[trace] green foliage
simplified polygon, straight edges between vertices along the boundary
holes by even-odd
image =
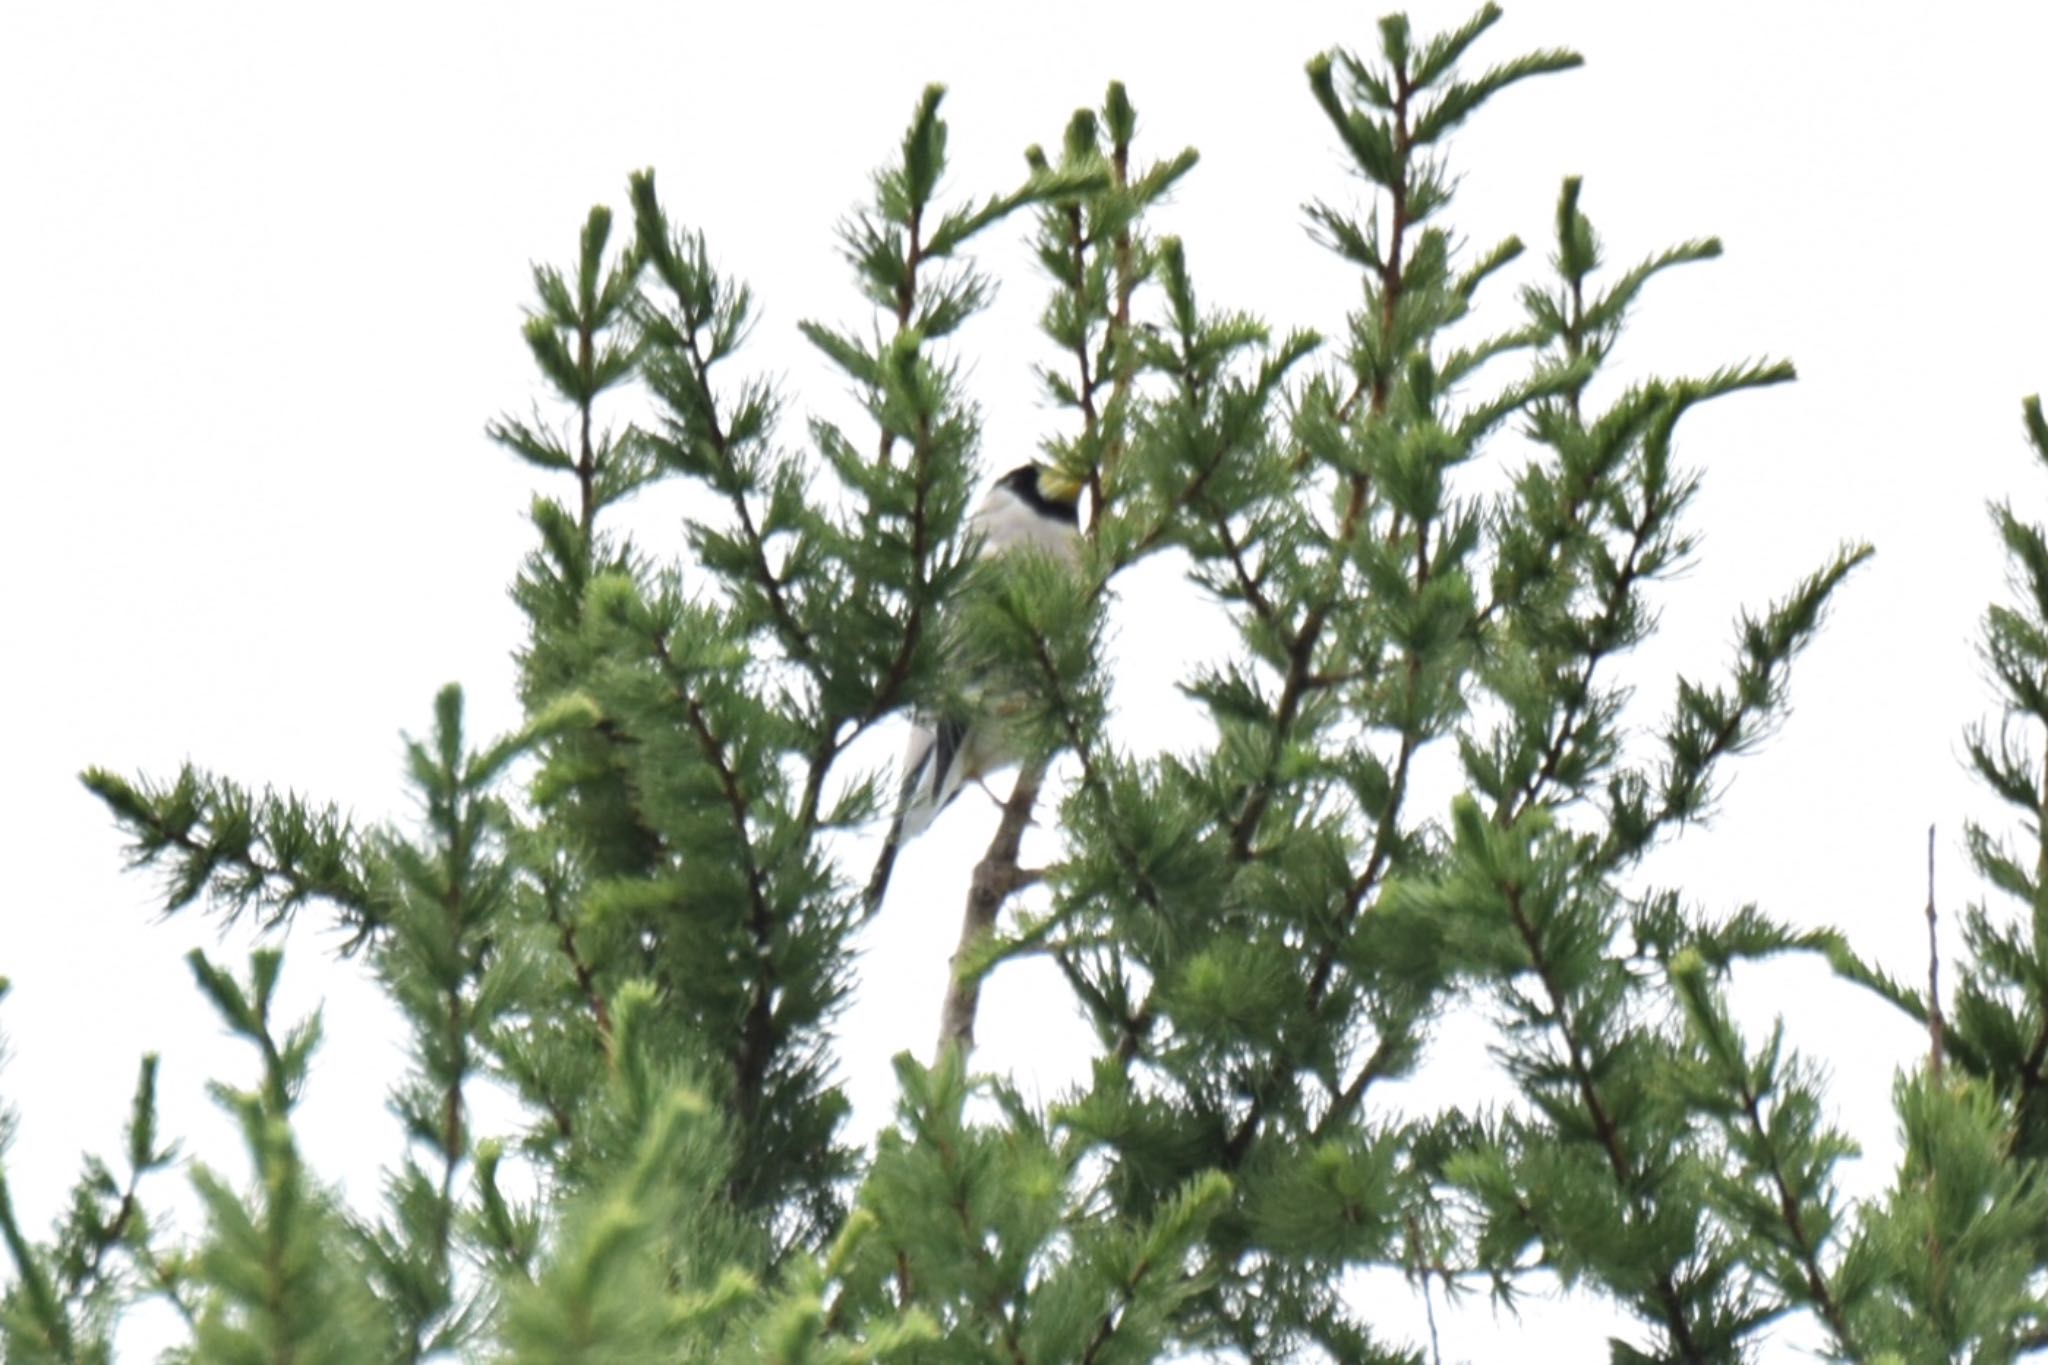
[[[156,1119],[157,1056],[149,1053],[142,1060],[125,1136],[123,1175],[118,1178],[104,1160],[89,1155],[52,1245],[38,1248],[23,1233],[13,1207],[4,1170],[0,1170],[0,1231],[17,1278],[0,1304],[0,1342],[11,1360],[69,1362],[111,1361],[113,1326],[130,1293],[137,1288],[167,1293],[190,1316],[153,1244],[150,1218],[138,1195],[141,1180],[172,1165],[178,1156],[174,1146],[157,1146]],[[0,1110],[0,1157],[11,1139],[11,1115]],[[146,1276],[139,1285],[123,1276],[123,1257]],[[7,981],[0,977],[0,1000],[5,998]]]
[[[239,1122],[254,1177],[250,1191],[240,1194],[206,1165],[195,1164],[190,1175],[208,1220],[208,1235],[187,1271],[195,1299],[192,1356],[196,1360],[234,1362],[289,1360],[336,1362],[389,1360],[384,1316],[366,1287],[362,1251],[336,1198],[313,1180],[300,1159],[290,1121],[321,1034],[317,1015],[277,1037],[270,1011],[283,960],[276,950],[259,950],[251,956],[249,982],[242,984],[195,949],[189,959],[194,976],[230,1031],[255,1046],[262,1060],[262,1075],[253,1090],[214,1083],[214,1099]]]
[[[1967,829],[1972,858],[1985,880],[2024,912],[2016,921],[1994,914],[1989,907],[1972,907],[1964,921],[1971,962],[1956,993],[1952,1035],[1957,1056],[2017,1108],[2016,1148],[2031,1159],[2048,1156],[2048,950],[2048,842],[2042,842],[2043,814],[2048,802],[2039,755],[2048,729],[2048,540],[2048,531],[2018,515],[2009,503],[1992,507],[1992,518],[2011,564],[2013,601],[1989,608],[1984,619],[1982,654],[2005,708],[1996,725],[1976,727],[1966,739],[1968,760],[1988,789],[2021,814],[2034,848],[2018,852],[1992,832],[1974,823]],[[2025,427],[2037,458],[2048,464],[2048,429],[2038,396],[2024,404]]]
[[[1839,1273],[1849,1287],[1866,1293],[1851,1309],[1858,1340],[1888,1344],[1905,1361],[2013,1360],[2025,1346],[2039,1346],[2047,1307],[2039,1296],[2039,1244],[2048,1198],[2034,1172],[2013,1161],[2010,1111],[1983,1083],[1928,1074],[1900,1081],[1895,1095],[1905,1135],[1905,1156],[1895,1184],[1867,1215]]]
[[[163,870],[165,911],[176,912],[203,898],[230,920],[254,911],[265,928],[285,925],[300,906],[317,899],[334,907],[359,944],[382,914],[374,890],[362,875],[358,834],[334,807],[314,808],[294,795],[255,794],[240,785],[187,765],[173,783],[132,782],[99,768],[83,774],[84,785],[105,802],[131,836],[133,865]]]
[[[866,425],[786,427],[786,394],[742,365],[754,302],[639,172],[627,184],[630,230],[593,208],[567,267],[537,266],[524,338],[554,410],[492,421],[488,434],[548,478],[516,584],[524,726],[478,743],[450,686],[406,755],[413,825],[359,829],[333,809],[186,769],[168,784],[87,772],[174,912],[196,904],[282,932],[306,906],[326,906],[408,1025],[411,1050],[390,1099],[405,1131],[378,1210],[348,1209],[304,1167],[292,1126],[320,1029],[272,1023],[282,952],[264,948],[241,980],[194,955],[197,984],[262,1065],[253,1087],[214,1089],[239,1125],[255,1179],[246,1190],[193,1163],[205,1232],[165,1246],[141,1196],[178,1155],[155,1131],[156,1059],[143,1062],[122,1163],[91,1161],[51,1238],[24,1231],[0,1180],[0,1227],[14,1272],[0,1314],[8,1360],[105,1361],[126,1307],[161,1296],[185,1323],[184,1360],[860,1361],[1418,1360],[1355,1276],[1393,1270],[1432,1295],[1483,1284],[1510,1307],[1538,1273],[1601,1297],[1629,1321],[1615,1361],[1748,1359],[1787,1314],[1808,1316],[1842,1359],[2009,1359],[2042,1340],[2047,1213],[2035,1164],[2048,1142],[2048,862],[1973,828],[1977,866],[2025,915],[1973,910],[1953,1011],[1861,962],[1841,934],[1789,928],[1752,906],[1717,920],[1646,876],[1651,851],[1712,815],[1729,766],[1786,717],[1789,672],[1867,547],[1845,546],[1766,609],[1742,613],[1724,677],[1671,679],[1662,720],[1637,708],[1616,669],[1659,625],[1651,592],[1695,562],[1698,476],[1680,444],[1697,407],[1793,379],[1789,363],[1749,359],[1695,376],[1617,377],[1628,322],[1663,272],[1720,255],[1706,237],[1612,266],[1576,178],[1557,197],[1547,269],[1507,286],[1521,240],[1474,249],[1453,225],[1452,133],[1521,81],[1580,64],[1560,50],[1473,66],[1492,6],[1445,35],[1383,19],[1375,50],[1312,59],[1308,87],[1371,201],[1308,207],[1312,235],[1357,272],[1357,303],[1328,338],[1201,296],[1190,243],[1153,232],[1149,216],[1198,164],[1192,148],[1153,160],[1122,84],[1028,153],[1022,181],[979,198],[951,196],[943,91],[931,86],[840,237],[863,316],[800,327],[858,397]],[[1087,1083],[1043,1108],[970,1068],[972,1013],[929,1068],[900,1057],[898,1119],[865,1151],[834,1081],[834,1020],[853,982],[852,935],[869,912],[844,852],[881,804],[881,780],[843,762],[853,744],[906,709],[943,714],[994,697],[1025,761],[1005,826],[972,887],[993,925],[962,941],[956,988],[1027,955],[1053,962],[1097,1041]],[[1018,215],[1046,282],[1043,461],[1090,492],[1080,570],[1030,555],[978,561],[968,516],[984,474],[963,329],[994,289],[972,253]],[[1907,1157],[1892,1190],[1859,1206],[1844,1198],[1818,1069],[1777,1030],[1753,1045],[1726,1001],[1749,961],[1813,951],[1933,1029],[1929,1070],[1898,1082]],[[1106,617],[1133,566],[1162,558],[1225,623],[1217,650],[1180,683],[1204,719],[1170,754],[1137,753],[1108,701],[1118,666]],[[2048,691],[2048,533],[1999,508],[2019,601],[1989,614],[1984,652],[2008,713],[1969,739],[1970,762],[2040,839]],[[1513,1094],[1502,1107],[1408,1112],[1382,1086],[1428,1069],[1438,1020],[1480,1011]],[[680,556],[622,533],[619,504],[662,483],[689,490]],[[1060,837],[1050,866],[1018,868],[1016,832],[1034,814]],[[479,1084],[517,1102],[503,1131],[477,1131]],[[1439,775],[1458,788],[1446,812],[1417,800]],[[2027,431],[2048,461],[2048,423],[2030,402]]]

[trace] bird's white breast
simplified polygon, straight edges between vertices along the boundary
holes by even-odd
[[[971,520],[971,530],[981,536],[982,554],[998,554],[1026,545],[1074,559],[1078,549],[1076,528],[1073,524],[1042,515],[1008,489],[999,487],[991,491]]]

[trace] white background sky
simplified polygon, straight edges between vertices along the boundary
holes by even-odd
[[[932,5],[117,5],[15,2],[0,14],[0,443],[8,489],[0,562],[8,628],[0,741],[0,972],[13,977],[0,1094],[25,1114],[8,1173],[32,1228],[54,1216],[84,1148],[115,1153],[138,1054],[163,1050],[163,1129],[230,1166],[231,1134],[202,1098],[208,1076],[248,1077],[178,960],[196,942],[239,961],[243,945],[192,916],[158,923],[148,880],[124,875],[109,818],[74,780],[85,764],[167,775],[187,757],[249,782],[290,784],[372,820],[402,816],[399,732],[423,732],[437,686],[462,681],[479,734],[515,724],[510,657],[522,624],[503,590],[531,537],[523,515],[535,476],[483,440],[483,421],[535,393],[518,328],[533,259],[566,261],[590,203],[621,205],[628,171],[656,167],[666,202],[760,298],[756,367],[788,377],[795,413],[844,409],[843,390],[793,333],[798,318],[862,322],[831,228],[861,197],[928,79],[948,82],[955,195],[998,191],[1114,76],[1128,82],[1151,155],[1197,146],[1204,160],[1161,223],[1184,236],[1203,300],[1334,333],[1356,287],[1300,230],[1302,201],[1356,195],[1301,73],[1315,50],[1374,42],[1372,5],[1171,6],[1130,4]],[[1835,923],[1901,976],[1923,973],[1923,832],[1937,822],[1948,924],[1965,896],[1960,820],[1981,807],[1959,768],[1960,730],[1988,708],[1971,641],[2003,574],[1982,506],[1996,496],[2048,516],[2048,482],[2027,465],[2018,399],[2048,385],[2048,261],[2038,203],[2048,11],[2020,5],[1520,3],[1478,50],[1482,60],[1571,45],[1590,65],[1504,94],[1453,146],[1465,182],[1452,221],[1476,242],[1520,233],[1538,270],[1561,176],[1586,176],[1586,206],[1619,264],[1691,235],[1720,234],[1728,255],[1657,284],[1623,353],[1630,371],[1694,372],[1755,355],[1793,358],[1802,382],[1700,413],[1680,449],[1705,475],[1702,564],[1660,597],[1667,634],[1629,673],[1661,709],[1672,671],[1718,668],[1737,606],[1776,595],[1846,538],[1878,544],[1794,682],[1798,710],[1782,735],[1738,772],[1725,815],[1655,869],[1714,912],[1751,900],[1797,924]],[[844,1068],[864,1131],[887,1114],[889,1054],[929,1046],[965,872],[993,817],[976,798],[907,855],[846,1029]],[[366,1201],[398,1135],[380,1102],[398,1061],[391,1026],[313,916],[299,927],[286,973],[290,1009],[326,1002],[330,1040],[301,1124],[315,1166]],[[1808,966],[1752,973],[1743,997],[1757,1028],[1782,1007],[1798,1042],[1831,1060],[1843,1122],[1872,1152],[1851,1183],[1881,1185],[1893,1152],[1887,1088],[1921,1040],[1883,1010]],[[1044,357],[1019,222],[986,257],[1008,284],[963,340],[993,474],[1024,459],[1051,425],[1028,370]],[[981,1060],[1052,1098],[1074,1061],[1033,1005],[1045,981],[1019,970],[997,979],[984,1004]],[[1601,1314],[1539,1301],[1512,1331],[1479,1304],[1443,1322],[1446,1359],[1491,1357],[1502,1340],[1576,1359],[1604,1349]],[[1158,575],[1128,593],[1126,705],[1149,714],[1187,630],[1180,596]],[[1442,1093],[1470,1090],[1473,1050],[1453,1026],[1433,1076]],[[641,522],[651,547],[679,546],[673,517],[655,508]],[[1415,6],[1426,29],[1463,19],[1464,3]],[[1169,744],[1175,712],[1160,710],[1132,743]],[[1390,1320],[1419,1331],[1419,1310],[1396,1293]]]

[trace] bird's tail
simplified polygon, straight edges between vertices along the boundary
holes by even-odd
[[[900,801],[884,843],[879,853],[864,894],[862,921],[870,920],[878,913],[883,902],[903,838],[904,806]]]
[[[938,812],[958,794],[963,775],[960,762],[967,735],[966,722],[951,718],[939,718],[928,726],[921,723],[913,728],[891,825],[864,895],[863,918],[872,918],[880,909],[901,845],[924,831]]]

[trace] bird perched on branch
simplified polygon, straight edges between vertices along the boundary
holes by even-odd
[[[936,716],[914,712],[894,817],[867,891],[867,914],[878,910],[900,845],[925,830],[966,784],[1017,761],[1000,726],[985,710],[980,714]],[[983,559],[1029,548],[1075,561],[1079,550],[1079,483],[1057,471],[1033,462],[1016,468],[998,480],[969,519],[969,534],[977,538]],[[962,689],[973,702],[974,688]]]

